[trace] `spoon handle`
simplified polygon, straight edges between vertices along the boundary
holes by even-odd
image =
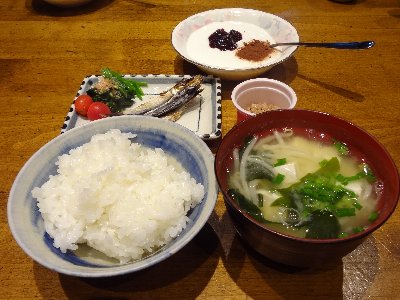
[[[374,41],[365,41],[361,42],[345,42],[323,43],[310,43],[306,42],[284,43],[279,43],[271,44],[270,47],[283,46],[289,46],[293,45],[295,46],[316,47],[332,48],[341,49],[367,49],[373,47],[375,43]]]

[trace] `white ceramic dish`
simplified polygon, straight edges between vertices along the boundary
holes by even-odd
[[[172,32],[171,40],[174,48],[182,58],[189,62],[194,64],[200,69],[207,73],[226,79],[237,80],[252,78],[261,74],[292,56],[297,48],[296,46],[277,47],[276,55],[257,63],[248,61],[243,65],[243,61],[236,57],[234,51],[222,51],[218,49],[209,47],[208,36],[215,31],[216,28],[222,28],[228,31],[232,29],[239,31],[244,38],[237,44],[239,46],[254,39],[263,40],[267,39],[270,43],[279,42],[299,42],[299,37],[295,28],[287,21],[275,15],[256,10],[240,8],[226,8],[207,11],[194,15],[184,20],[177,25]]]
[[[42,265],[52,270],[65,274],[83,277],[104,277],[124,274],[141,270],[163,261],[181,249],[194,238],[207,221],[214,208],[218,192],[213,166],[214,156],[205,143],[191,131],[184,127],[175,123],[157,118],[141,116],[119,116],[100,120],[67,131],[49,142],[34,154],[21,169],[14,182],[9,195],[7,210],[9,226],[14,237],[18,244],[29,256]],[[99,133],[104,133],[113,128],[119,129],[123,132],[130,132],[138,134],[134,142],[154,148],[161,148],[167,153],[177,158],[196,181],[202,184],[205,190],[205,196],[201,203],[191,210],[188,215],[190,221],[177,238],[148,257],[126,264],[121,265],[116,262],[112,262],[98,252],[75,252],[69,251],[62,253],[59,249],[54,247],[51,237],[45,233],[43,220],[36,204],[36,200],[32,198],[31,192],[34,187],[40,186],[48,179],[49,175],[56,174],[57,170],[55,163],[59,156],[89,141],[92,136]]]
[[[206,76],[202,85],[203,90],[200,95],[193,99],[196,102],[190,106],[176,123],[188,128],[204,140],[211,140],[221,137],[221,83],[220,79],[212,76]],[[142,88],[145,94],[142,101],[138,100],[135,105],[139,104],[151,95],[160,93],[170,88],[183,78],[188,78],[190,75],[124,75],[124,77],[147,83],[147,86]],[[90,122],[88,119],[77,114],[75,110],[74,104],[72,104],[61,129],[61,133]],[[101,75],[91,75],[84,78],[75,98],[82,94],[85,94],[90,87],[100,79]]]

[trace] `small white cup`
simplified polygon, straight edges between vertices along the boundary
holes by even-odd
[[[294,108],[297,102],[297,96],[293,89],[284,83],[277,80],[264,78],[256,78],[254,79],[246,80],[235,87],[232,92],[231,98],[237,110],[237,123],[251,117],[256,115],[246,109],[252,104],[256,104],[267,103],[279,107],[279,109],[290,109]]]

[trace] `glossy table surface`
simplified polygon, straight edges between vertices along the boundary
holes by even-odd
[[[287,83],[296,91],[298,98],[297,108],[319,110],[345,118],[374,135],[387,149],[400,167],[400,98],[399,78],[400,68],[400,2],[396,0],[359,0],[345,5],[327,0],[237,1],[155,0],[151,1],[115,0],[98,0],[80,8],[70,9],[58,9],[38,0],[3,0],[0,5],[0,201],[2,208],[0,215],[1,234],[0,245],[0,299],[40,298],[45,299],[128,299],[166,298],[171,299],[249,299],[400,299],[400,253],[400,213],[397,209],[387,223],[340,262],[313,269],[302,270],[280,266],[261,257],[246,247],[236,235],[225,209],[221,195],[208,223],[194,240],[172,257],[159,265],[135,274],[105,279],[85,279],[58,274],[37,264],[22,251],[12,237],[8,226],[6,209],[9,191],[18,171],[34,152],[60,133],[60,128],[83,78],[89,74],[98,74],[100,69],[106,66],[124,73],[137,74],[197,74],[202,72],[179,57],[170,44],[171,31],[180,21],[195,13],[215,8],[232,7],[252,8],[276,14],[291,22],[297,29],[302,41],[318,42],[375,40],[376,44],[372,49],[362,51],[309,48],[299,48],[293,58],[265,73],[261,77],[273,78]],[[222,81],[222,130],[224,135],[236,123],[236,114],[230,98],[233,87],[240,82]],[[218,145],[217,141],[209,145],[215,150]]]

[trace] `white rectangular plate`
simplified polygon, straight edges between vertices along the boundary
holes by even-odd
[[[191,130],[200,137],[205,140],[215,139],[221,137],[221,80],[212,76],[205,76],[202,86],[203,90],[196,98],[190,106],[176,123],[177,123]],[[189,78],[189,75],[124,75],[125,78],[147,83],[147,87],[143,87],[143,91],[145,95],[142,100],[136,98],[134,105],[138,105],[148,97],[153,94],[158,94],[169,89],[178,82],[184,78]],[[91,122],[87,119],[77,114],[73,102],[61,128],[61,133],[73,128]],[[74,100],[80,95],[85,94],[88,89],[100,79],[101,75],[92,75],[85,77],[76,95]]]

